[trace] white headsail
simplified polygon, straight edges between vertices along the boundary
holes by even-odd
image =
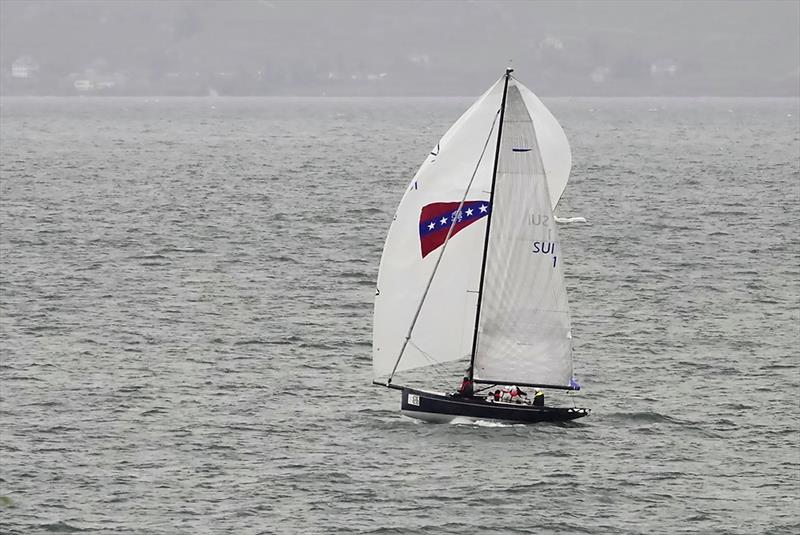
[[[494,142],[490,140],[485,151],[487,136],[496,136],[496,121],[503,90],[502,79],[486,92],[446,133],[415,175],[397,210],[385,244],[378,277],[373,330],[373,372],[375,377],[388,376],[394,368],[442,248],[423,252],[419,225],[431,219],[439,238],[448,231],[453,203],[458,206],[477,167],[471,190],[466,196],[466,201],[488,201],[492,174]],[[452,236],[415,323],[410,342],[405,349],[396,371],[412,369],[436,363],[453,361],[470,356],[475,313],[475,304],[485,230],[485,217],[476,220]],[[438,217],[423,217],[423,210],[428,207],[428,212]]]

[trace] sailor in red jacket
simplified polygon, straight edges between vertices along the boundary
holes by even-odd
[[[474,392],[473,382],[466,375],[463,379],[461,384],[458,390],[458,395],[465,397],[472,397]]]

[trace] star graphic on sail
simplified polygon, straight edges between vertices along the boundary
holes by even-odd
[[[428,204],[422,208],[419,221],[419,229],[421,252],[423,258],[442,245],[447,237],[449,229],[453,226],[451,238],[463,229],[478,220],[488,215],[490,206],[487,201],[465,201],[459,211],[460,202],[441,202]]]

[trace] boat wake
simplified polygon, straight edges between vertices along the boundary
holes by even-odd
[[[621,422],[646,423],[663,423],[679,425],[686,423],[676,418],[672,417],[653,411],[647,411],[643,412],[622,412],[610,413],[605,416],[609,419]]]
[[[476,427],[494,428],[513,427],[524,427],[525,424],[498,421],[494,420],[477,420],[465,417],[456,417],[449,423],[452,425],[468,425]]]

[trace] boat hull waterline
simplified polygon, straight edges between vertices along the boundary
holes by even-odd
[[[467,398],[403,387],[401,402],[401,414],[434,423],[448,423],[457,418],[466,418],[472,420],[487,420],[523,423],[550,422],[563,422],[577,419],[588,415],[589,410],[584,408],[541,407],[522,404],[499,402],[491,402],[479,397]]]

